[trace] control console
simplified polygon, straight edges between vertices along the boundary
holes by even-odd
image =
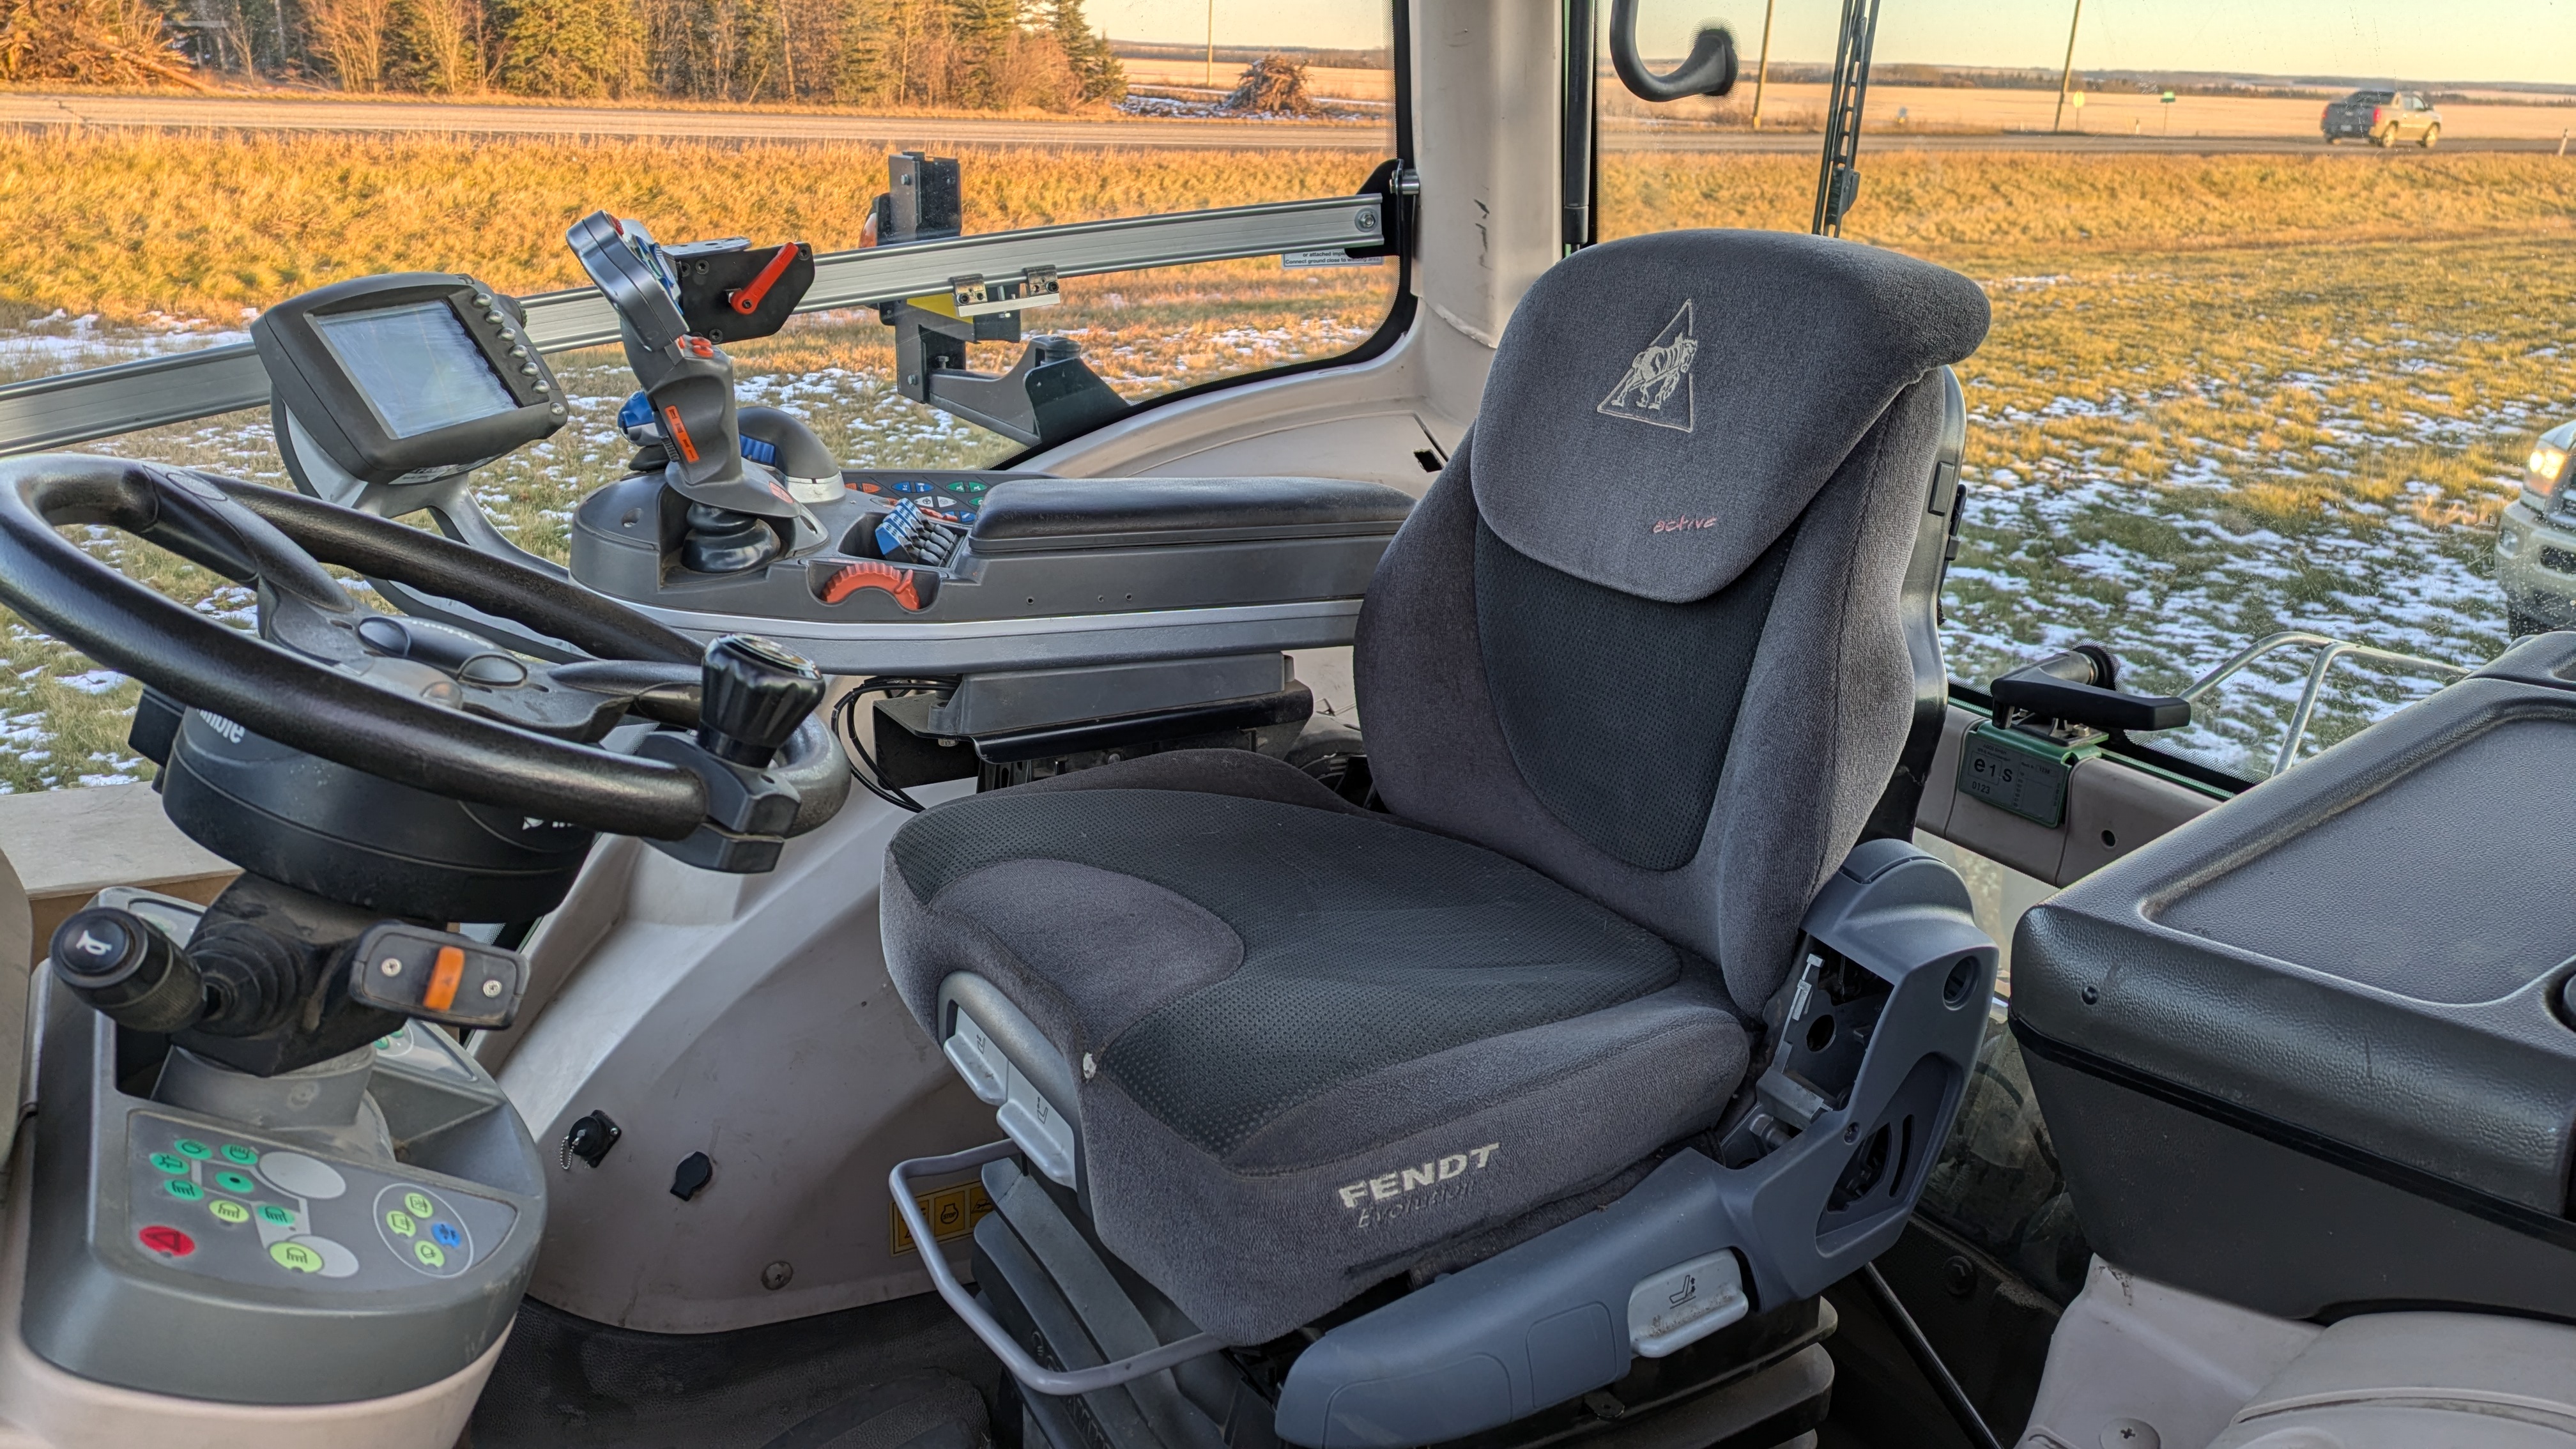
[[[370,1045],[266,1078],[230,1069],[162,1036],[119,1026],[47,968],[36,975],[39,1061],[21,1333],[34,1352],[73,1375],[126,1388],[209,1401],[277,1405],[365,1400],[422,1388],[468,1368],[501,1338],[519,1304],[544,1227],[544,1165],[506,1096],[449,1034],[421,1020],[402,1020]],[[187,949],[204,908],[121,887],[95,901]],[[410,975],[408,942],[378,941],[378,955]],[[480,998],[472,963],[456,962],[465,997]],[[428,989],[435,990],[440,951],[430,949]]]
[[[329,1294],[368,1294],[409,1289],[421,1278],[456,1279],[469,1273],[507,1241],[519,1213],[506,1199],[431,1181],[432,1174],[391,1171],[347,1159],[319,1156],[274,1138],[140,1110],[128,1118],[126,1217],[137,1246],[173,1271],[257,1287]],[[443,1054],[444,1048],[411,1046],[414,1024],[397,1034],[412,1051]]]
[[[594,491],[575,512],[570,549],[573,578],[685,632],[705,636],[746,629],[783,641],[830,673],[958,673],[1318,648],[1348,644],[1375,564],[1413,504],[1410,495],[1376,483],[1320,478],[1057,478],[1003,470],[844,470],[837,496],[804,504],[814,528],[802,539],[782,527],[763,549],[720,562],[704,547],[691,503],[656,474],[641,473]]]

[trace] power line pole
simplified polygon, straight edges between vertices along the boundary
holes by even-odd
[[[779,14],[780,18],[786,99],[792,103],[796,100],[796,86],[793,65],[793,38],[790,20],[793,0],[780,0]]]
[[[1758,131],[1761,124],[1765,88],[1767,83],[1767,65],[1771,39],[1773,12],[1777,0],[1766,0],[1765,20],[1757,70],[1757,82],[1751,119],[1751,128]]]
[[[2082,0],[2074,0],[2073,16],[2070,22],[2069,38],[2052,131],[2060,131],[2069,92],[2071,88],[2072,60],[2080,18]]]
[[[1207,8],[1206,55],[1203,71],[1203,88],[1213,88],[1213,17],[1215,0],[1208,0]]]

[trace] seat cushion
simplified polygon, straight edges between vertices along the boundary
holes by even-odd
[[[981,976],[1026,1013],[1075,1070],[1082,1181],[1102,1241],[1208,1329],[1237,1344],[1265,1341],[1310,1320],[1440,1247],[1591,1187],[1717,1118],[1744,1070],[1747,1036],[1711,965],[1526,867],[1476,846],[1349,807],[1290,767],[1242,751],[1162,755],[941,806],[908,823],[891,844],[883,904],[888,958],[898,989],[937,1039],[939,986],[954,972]]]

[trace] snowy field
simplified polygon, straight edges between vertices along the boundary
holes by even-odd
[[[2307,248],[2095,260],[2086,271],[1984,277],[1998,322],[1986,349],[1961,368],[1971,413],[1965,538],[1945,602],[1952,674],[1980,685],[2014,663],[2087,639],[2113,646],[2136,688],[2174,690],[2257,636],[2301,627],[2458,665],[2479,663],[2505,645],[2503,610],[2487,554],[2529,437],[2569,412],[2557,339],[2570,285],[2552,243],[2523,242],[2407,248]],[[882,329],[858,316],[807,318],[778,339],[737,349],[743,399],[797,411],[853,466],[976,466],[1011,454],[1011,443],[896,396]],[[140,778],[144,769],[121,745],[135,687],[12,622],[2,639],[12,677],[0,681],[0,790],[44,789]],[[1366,307],[1241,325],[1124,315],[1113,292],[1086,316],[1062,318],[1101,372],[1130,397],[1346,349],[1370,330]],[[606,349],[556,360],[577,416],[561,434],[486,471],[476,494],[504,530],[529,548],[560,558],[572,505],[617,472],[628,452],[612,416],[633,383]],[[124,329],[57,315],[0,334],[0,377],[25,377],[244,339],[239,324],[163,319]],[[2238,679],[2166,743],[2251,777],[2267,773],[2307,659],[2295,654]],[[113,440],[92,447],[283,483],[263,410]],[[2436,672],[2346,664],[2333,677],[2310,751],[2349,733],[2438,685]],[[168,556],[93,529],[90,547],[212,615],[247,624],[247,595]]]

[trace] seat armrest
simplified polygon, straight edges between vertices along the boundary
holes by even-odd
[[[1621,1199],[1334,1328],[1297,1358],[1281,1390],[1275,1429],[1289,1443],[1333,1449],[1383,1449],[1448,1440],[1506,1423],[1624,1376],[1634,1358],[1669,1355],[1745,1317],[1813,1297],[1894,1244],[1950,1127],[1985,1029],[1998,951],[1974,922],[1967,890],[1950,868],[1903,840],[1864,842],[1821,890],[1806,916],[1801,971],[1786,991],[1779,1046],[1717,1161],[1692,1148],[1676,1153]]]
[[[1815,1295],[1886,1250],[1900,1234],[1953,1122],[1987,1025],[1999,951],[1974,920],[1968,890],[1951,868],[1905,840],[1881,839],[1861,843],[1820,890],[1803,921],[1803,949],[1780,1011],[1775,1050],[1754,1088],[1754,1102],[1720,1148],[1732,1175],[1728,1188],[1758,1303]]]
[[[993,485],[970,532],[970,551],[983,556],[1219,542],[1251,542],[1325,537],[1392,536],[1412,508],[1412,497],[1382,484],[1326,478],[1108,479],[1024,478]]]

